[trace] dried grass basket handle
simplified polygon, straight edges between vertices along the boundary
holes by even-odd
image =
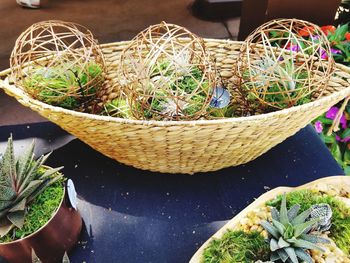
[[[34,100],[29,97],[24,91],[13,84],[10,84],[9,82],[9,78],[5,76],[8,76],[12,70],[8,69],[1,72],[0,73],[0,89],[3,89],[5,93],[14,97],[22,104],[28,106],[31,104],[29,103],[33,103]]]

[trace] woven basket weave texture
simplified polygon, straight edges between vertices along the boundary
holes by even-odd
[[[350,69],[341,65],[336,65],[336,70],[321,97],[310,103],[270,113],[255,116],[214,120],[180,121],[143,121],[123,119],[82,113],[48,105],[31,98],[20,89],[13,85],[7,76],[10,71],[6,70],[0,73],[1,80],[0,85],[6,93],[14,97],[22,104],[32,109],[77,137],[84,142],[103,154],[120,162],[141,169],[165,173],[182,173],[189,174],[219,170],[226,167],[239,165],[251,161],[294,134],[332,106],[350,94]],[[239,53],[242,43],[228,40],[205,39],[206,46],[215,58],[222,77],[229,79],[233,76],[233,71],[235,60]],[[102,45],[109,74],[106,78],[112,81],[118,77],[117,68],[121,51],[130,43],[126,41]]]

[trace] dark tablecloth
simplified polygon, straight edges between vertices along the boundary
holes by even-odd
[[[257,159],[245,165],[224,169],[220,171],[193,175],[177,175],[161,174],[143,171],[122,165],[100,154],[51,123],[38,123],[40,124],[0,127],[0,150],[4,149],[7,138],[11,132],[14,136],[16,149],[20,150],[34,138],[37,138],[38,154],[55,149],[47,164],[51,166],[65,166],[63,171],[67,177],[74,180],[79,196],[79,206],[85,225],[79,244],[70,254],[72,263],[143,262],[187,262],[199,246],[204,242],[232,217],[268,189],[278,186],[296,186],[326,176],[344,174],[310,125],[295,135]]]

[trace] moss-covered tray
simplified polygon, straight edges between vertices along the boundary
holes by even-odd
[[[332,211],[331,225],[324,231],[316,230],[320,237],[317,246],[322,248],[324,252],[314,249],[306,249],[304,250],[310,257],[309,261],[305,260],[305,262],[338,262],[350,262],[350,177],[342,176],[333,176],[314,181],[299,187],[294,188],[286,187],[278,187],[262,195],[250,205],[237,215],[224,226],[201,246],[191,259],[189,263],[206,262],[214,263],[223,262],[270,262],[271,253],[271,240],[273,236],[267,232],[261,224],[263,222],[270,222],[274,225],[272,221],[272,207],[277,208],[277,218],[283,217],[280,210],[283,205],[283,200],[285,197],[287,209],[289,209],[296,204],[300,205],[298,213],[308,210],[312,205],[319,204],[328,204]],[[292,261],[290,257],[284,262],[304,262],[298,257]],[[323,239],[328,239],[327,243],[322,242]],[[272,262],[283,262],[281,259]],[[309,217],[306,221],[310,221]]]

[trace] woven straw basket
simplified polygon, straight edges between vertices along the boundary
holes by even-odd
[[[101,153],[122,163],[142,169],[166,173],[182,173],[189,174],[219,170],[226,167],[239,165],[253,160],[298,131],[332,106],[350,94],[350,69],[341,65],[336,65],[335,73],[331,79],[326,90],[320,98],[310,103],[266,114],[247,117],[231,118],[215,120],[181,121],[148,121],[132,120],[82,113],[48,105],[31,98],[19,88],[11,84],[7,76],[11,70],[0,71],[0,85],[6,93],[16,98],[21,104],[30,108],[58,125]],[[233,74],[232,70],[242,42],[223,40],[206,39],[205,42],[207,47],[216,59],[218,69],[221,69],[221,76],[230,79]],[[126,41],[102,45],[109,74],[107,78],[114,79],[118,77],[115,69],[119,60],[120,52],[130,43]]]

